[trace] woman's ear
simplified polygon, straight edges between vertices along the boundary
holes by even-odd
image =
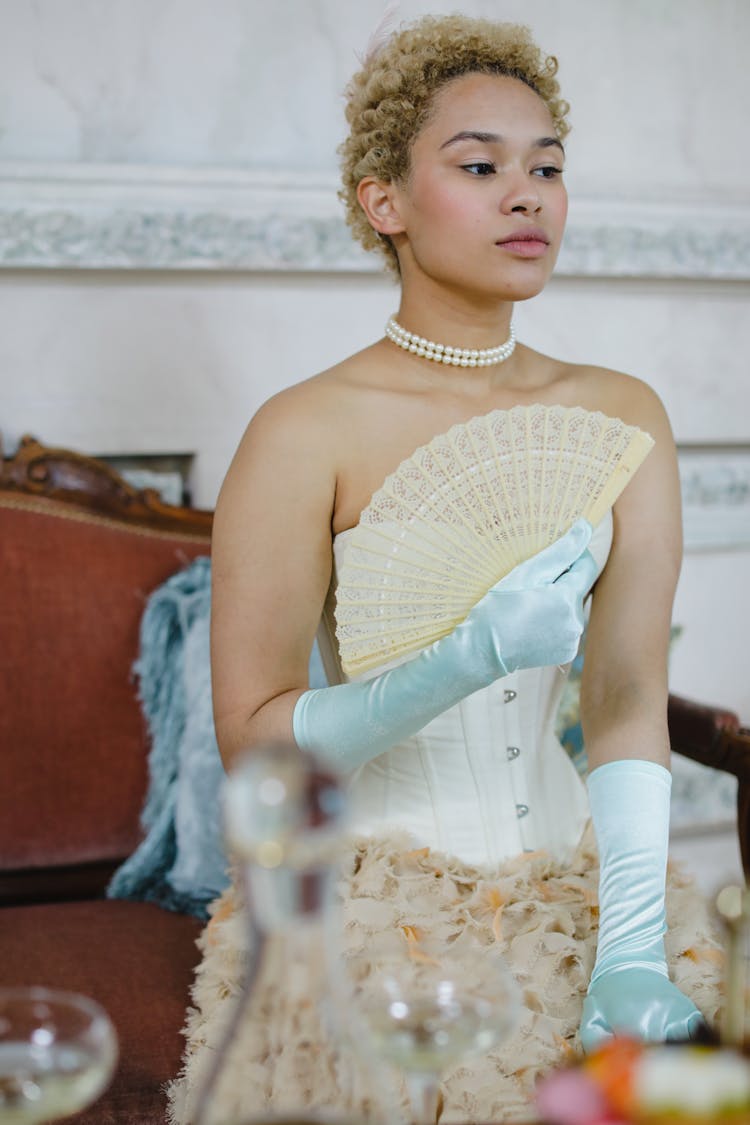
[[[376,232],[383,235],[390,235],[401,233],[404,229],[399,213],[397,201],[397,191],[393,183],[381,181],[371,177],[364,177],[357,186],[357,198],[371,225]]]

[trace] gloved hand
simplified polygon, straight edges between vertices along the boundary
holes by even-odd
[[[563,537],[510,572],[489,591],[454,630],[409,661],[372,679],[305,692],[298,700],[293,713],[293,734],[300,748],[316,751],[323,759],[342,770],[354,769],[422,728],[429,721],[470,694],[516,669],[564,663],[574,658],[583,628],[583,600],[597,576],[596,564],[587,549],[593,530],[586,520],[579,520]]]
[[[581,1032],[581,1039],[585,1049],[589,1051],[619,1031],[650,1042],[673,1040],[683,1041],[696,1037],[704,1025],[703,1017],[693,1003],[667,978],[654,969],[644,969],[633,967],[602,975],[590,989],[584,1004]]]
[[[596,961],[584,1006],[580,1033],[583,1049],[589,1051],[617,1032],[650,1041],[693,1038],[704,1025],[703,1017],[693,1003],[669,981],[663,939],[666,928],[664,903],[671,780],[669,772],[657,763],[639,760],[618,760],[593,769],[588,781],[591,810],[600,856],[599,907],[599,937]]]

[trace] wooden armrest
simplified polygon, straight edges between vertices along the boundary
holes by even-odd
[[[742,727],[736,714],[726,709],[696,703],[675,695],[669,695],[668,720],[672,750],[704,765],[731,773],[740,780],[750,782],[750,731]]]
[[[673,750],[704,765],[733,774],[738,780],[738,833],[743,867],[746,879],[750,880],[750,729],[741,726],[738,717],[728,710],[699,704],[670,694],[668,710],[670,739]]]

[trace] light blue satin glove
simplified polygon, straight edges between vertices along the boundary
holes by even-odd
[[[618,1032],[652,1042],[695,1037],[705,1024],[696,1006],[669,980],[663,939],[666,928],[664,901],[667,855],[671,774],[657,763],[639,760],[620,760],[595,768],[588,778],[590,805],[600,856],[599,906],[599,936],[596,961],[583,1010],[580,1034],[583,1047],[589,1051]]]
[[[371,679],[305,692],[296,703],[293,715],[293,734],[300,748],[317,752],[326,762],[344,771],[356,768],[422,728],[426,723],[470,694],[517,669],[564,663],[575,657],[583,627],[583,601],[597,575],[596,565],[587,548],[593,530],[586,520],[579,520],[563,537],[510,572],[488,592],[454,630],[409,661]]]

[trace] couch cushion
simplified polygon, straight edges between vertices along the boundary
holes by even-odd
[[[139,623],[147,597],[159,584],[198,554],[208,554],[208,538],[127,526],[92,514],[60,515],[60,506],[24,498],[16,502],[0,499],[0,568],[3,610],[0,677],[0,869],[45,868],[120,859],[128,855],[141,837],[139,817],[146,786],[146,736],[131,670],[137,652]]]
[[[201,927],[195,919],[169,912],[149,904],[107,901],[8,907],[0,909],[0,985],[35,985],[79,991],[98,1001],[108,1013],[118,1032],[120,1056],[115,1077],[108,1090],[90,1109],[72,1119],[80,1125],[164,1125],[166,1104],[163,1085],[177,1074],[185,1041],[181,1035],[194,967],[199,957],[195,942]]]

